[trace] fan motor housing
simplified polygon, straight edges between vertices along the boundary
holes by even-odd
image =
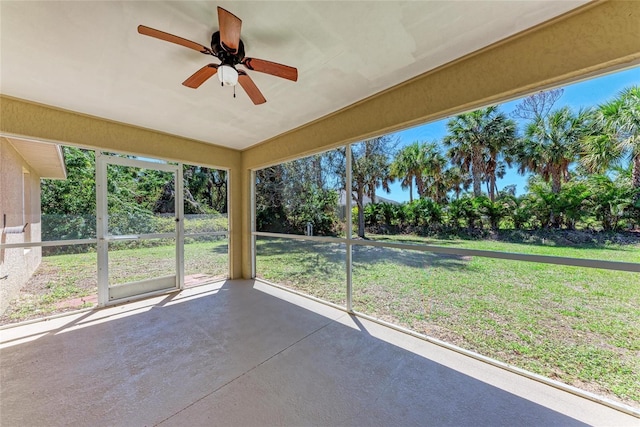
[[[217,31],[213,33],[211,41],[211,46],[212,50],[216,57],[220,59],[223,64],[228,64],[235,65],[241,63],[245,56],[244,44],[242,40],[239,40],[237,52],[233,53],[226,50],[222,45],[220,38],[220,33],[221,32]]]

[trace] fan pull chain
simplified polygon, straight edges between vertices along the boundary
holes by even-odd
[[[236,98],[236,87],[234,84],[233,89],[233,97]]]

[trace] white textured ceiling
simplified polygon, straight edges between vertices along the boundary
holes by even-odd
[[[420,74],[584,4],[588,0],[502,1],[364,1],[214,2],[192,1],[169,2],[149,1],[13,2],[2,0],[0,4],[0,92],[7,95],[237,149],[242,149],[307,123]],[[255,107],[239,86],[235,100],[232,87],[220,87],[215,76],[196,90],[182,86],[181,82],[201,67],[217,59],[180,46],[137,34],[137,25],[143,24],[208,46],[212,32],[217,30],[216,6],[225,8],[242,19],[242,36],[248,56],[274,61],[299,68],[299,81],[294,82],[255,72],[249,72],[268,102]]]

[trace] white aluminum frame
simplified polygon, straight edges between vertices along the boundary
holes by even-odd
[[[72,245],[87,244],[96,244],[98,241],[97,237],[92,239],[81,239],[59,240],[46,241],[34,242],[12,243],[1,244],[0,248],[6,249],[21,248],[41,247],[62,246]]]
[[[183,167],[181,163],[179,163],[176,168],[175,181],[175,195],[176,208],[175,210],[177,230],[176,241],[176,259],[177,289],[184,289],[184,239],[185,235],[184,228],[184,196]]]
[[[347,226],[346,235],[346,280],[346,308],[348,312],[353,312],[353,299],[352,276],[352,255],[353,243],[352,235],[353,231],[352,216],[352,199],[353,195],[352,186],[352,156],[351,143],[345,147],[346,164],[345,183],[345,204],[346,213],[345,217]]]
[[[98,305],[103,306],[116,303],[153,292],[169,291],[175,289],[182,289],[184,285],[184,226],[182,180],[182,165],[159,163],[136,159],[113,156],[100,152],[96,152],[96,180],[98,252]],[[107,170],[109,164],[168,172],[173,174],[175,193],[174,203],[175,231],[171,233],[149,233],[130,235],[109,235],[108,231]],[[109,259],[108,250],[109,242],[120,241],[131,241],[152,239],[171,238],[175,239],[175,273],[173,281],[169,281],[167,276],[135,282],[109,286]],[[131,291],[122,292],[121,290],[125,285],[132,287]],[[138,293],[133,287],[140,288]]]
[[[254,278],[256,277],[256,260],[257,252],[256,241],[257,241],[255,233],[256,233],[256,193],[255,189],[256,175],[255,171],[252,170],[250,176],[251,176],[250,197],[250,203],[251,215],[250,219],[251,235],[250,251],[251,261],[251,277]]]
[[[352,198],[350,190],[351,176],[351,143],[345,147],[346,155],[346,226],[346,238],[322,236],[312,236],[265,232],[258,232],[255,228],[255,170],[251,171],[252,184],[251,189],[251,228],[252,250],[251,254],[252,278],[257,278],[256,265],[257,248],[256,243],[257,237],[264,237],[321,242],[329,244],[346,244],[346,283],[347,295],[345,307],[260,278],[259,281],[347,312],[430,342],[518,374],[591,400],[638,417],[640,412],[633,408],[577,388],[516,367],[414,331],[376,318],[361,312],[353,310],[352,299],[352,250],[354,245],[375,247],[379,247],[463,256],[470,256],[548,264],[640,273],[640,263],[601,260],[505,252],[473,249],[453,248],[444,246],[368,241],[353,239],[353,228],[351,212]]]
[[[96,245],[97,251],[97,283],[108,283],[108,241],[144,240],[162,238],[176,238],[176,288],[168,289],[184,289],[184,237],[224,236],[228,239],[230,233],[229,228],[225,231],[188,233],[184,233],[184,202],[176,200],[176,216],[179,220],[176,233],[152,233],[117,236],[108,236],[106,218],[103,214],[106,210],[107,203],[105,183],[107,175],[106,170],[106,163],[175,172],[176,186],[176,191],[183,200],[183,162],[177,162],[173,164],[113,156],[120,153],[111,152],[107,153],[100,150],[76,144],[70,144],[64,143],[63,145],[95,153],[96,193],[96,238],[82,239],[56,240],[16,243],[0,243],[0,249],[12,249],[42,247],[81,245],[85,244]],[[103,306],[123,302],[109,300],[108,286],[98,286],[98,305]],[[231,178],[228,169],[214,166],[197,164],[197,166],[227,171],[227,204],[229,207],[229,182]],[[167,289],[142,293],[136,297],[143,297],[166,293]],[[31,138],[29,139],[43,143],[60,145],[60,142]],[[0,133],[1,136],[24,138],[20,135]],[[227,259],[230,260],[230,245],[228,245]],[[227,274],[228,279],[231,265],[228,261]]]
[[[98,306],[105,306],[109,301],[108,278],[108,243],[106,239],[108,232],[107,218],[104,217],[107,215],[107,193],[106,189],[107,171],[107,164],[103,159],[104,155],[100,151],[96,151],[95,157],[96,179],[96,230],[98,243],[97,244],[97,278],[98,300]]]

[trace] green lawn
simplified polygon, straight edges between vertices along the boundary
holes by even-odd
[[[93,252],[77,254],[45,256],[37,270],[21,291],[19,296],[11,302],[7,310],[0,318],[0,325],[38,318],[66,311],[89,307],[96,305],[97,285],[97,254]],[[143,248],[114,250],[109,252],[110,284],[126,283],[164,275],[175,274],[175,246],[156,246]],[[200,274],[223,278],[228,274],[228,248],[226,239],[208,242],[199,237],[199,240],[188,239],[185,245],[185,275]]]
[[[640,400],[640,274],[475,257],[463,257],[377,247],[353,246],[353,301],[355,310],[392,322],[531,371],[637,406]],[[260,277],[339,304],[344,304],[345,296],[344,246],[282,239],[258,238],[257,272]],[[501,242],[421,239],[414,236],[403,238],[408,243],[426,243],[477,249],[635,262],[640,261],[640,245],[610,245],[584,248],[518,244]],[[379,236],[368,236],[376,240],[385,240]]]

